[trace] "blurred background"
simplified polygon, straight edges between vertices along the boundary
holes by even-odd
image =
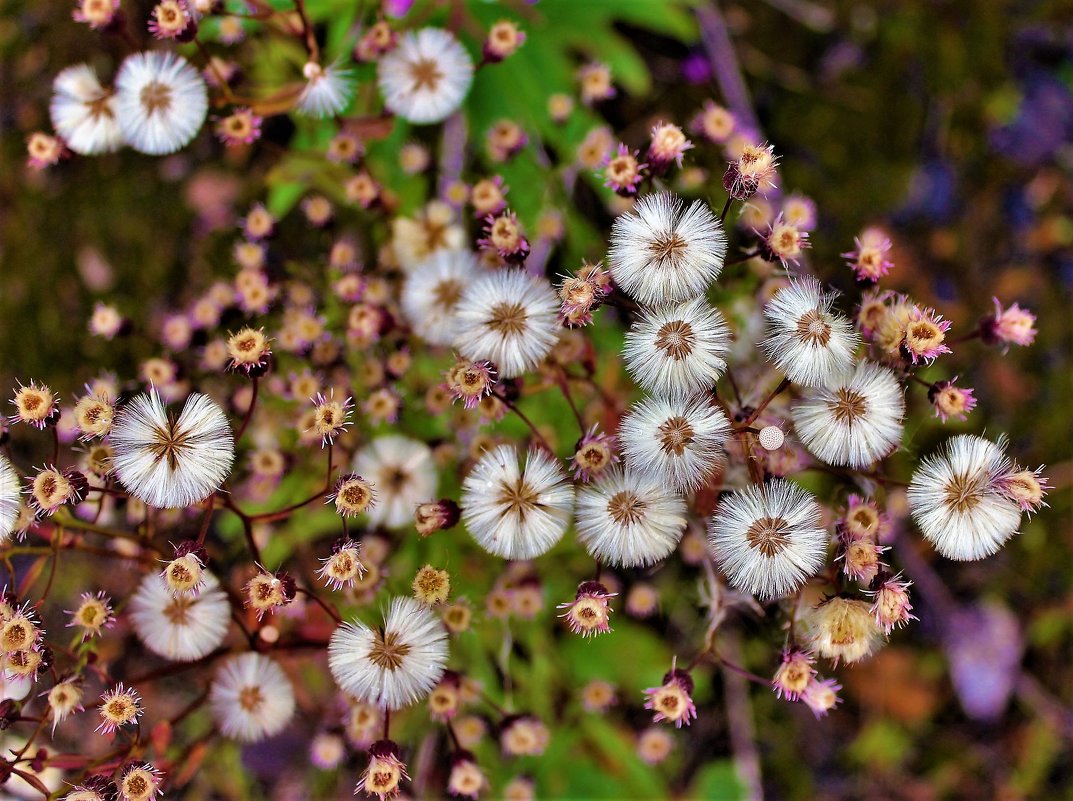
[[[961,344],[943,364],[976,390],[979,407],[959,429],[1007,434],[1024,464],[1048,464],[1051,503],[995,558],[966,565],[936,559],[928,549],[906,554],[903,567],[917,581],[916,623],[873,658],[842,676],[845,703],[823,721],[761,689],[750,690],[752,739],[741,745],[739,695],[715,678],[697,692],[708,700],[726,692],[727,716],[708,716],[678,735],[676,753],[662,767],[620,766],[614,747],[603,753],[578,743],[622,738],[602,722],[552,747],[539,770],[559,776],[570,797],[744,797],[727,761],[743,747],[758,764],[766,797],[777,799],[1073,799],[1073,402],[1073,1],[933,0],[928,2],[596,0],[542,0],[536,4],[418,3],[414,15],[451,14],[479,42],[481,26],[506,15],[520,21],[529,39],[508,68],[479,76],[465,112],[470,132],[482,132],[497,118],[511,117],[566,160],[600,116],[627,142],[641,142],[656,119],[685,123],[711,98],[753,123],[780,153],[783,186],[814,198],[820,213],[808,266],[824,280],[851,291],[854,278],[840,257],[865,225],[881,225],[894,241],[895,270],[885,284],[939,309],[963,333],[993,307],[992,296],[1030,308],[1039,318],[1036,343],[1002,356],[978,343]],[[339,197],[339,182],[300,158],[326,140],[316,124],[269,120],[263,142],[227,153],[207,132],[177,156],[157,160],[128,152],[95,159],[76,158],[41,173],[25,168],[25,137],[47,128],[51,77],[66,65],[88,60],[110,75],[125,46],[72,22],[69,3],[6,0],[0,26],[0,390],[5,405],[16,379],[46,381],[68,398],[102,369],[127,377],[158,348],[149,338],[91,339],[85,327],[95,301],[107,300],[143,324],[234,271],[229,254],[236,222],[257,199],[284,213],[310,188]],[[525,154],[499,169],[524,222],[554,207],[563,217],[567,236],[548,262],[551,275],[601,257],[610,217],[599,179],[581,180],[562,198],[541,185],[540,163]],[[614,637],[583,644],[566,639],[559,657],[573,682],[643,656],[655,629],[624,621]],[[592,58],[610,65],[618,96],[559,125],[547,118],[547,96],[572,89],[577,66]],[[368,158],[399,196],[401,210],[415,208],[430,190],[428,179],[399,173],[397,149],[414,136],[436,147],[432,133],[395,130],[369,146]],[[326,42],[344,42],[363,4],[308,1]],[[294,53],[251,37],[241,60],[266,81],[293,69]],[[920,421],[915,444],[926,453],[948,430],[930,419]],[[703,167],[718,197],[719,160],[710,154]],[[324,254],[297,244],[287,258],[312,261]],[[145,17],[153,4],[122,2],[131,17]],[[536,649],[532,669],[556,679]],[[756,651],[760,668],[770,656],[769,642]],[[627,694],[639,682],[621,675]],[[742,659],[751,661],[747,629]]]

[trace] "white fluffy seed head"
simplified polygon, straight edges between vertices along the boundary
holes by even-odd
[[[648,397],[635,404],[621,422],[618,437],[627,467],[665,485],[670,490],[683,493],[695,490],[706,484],[723,461],[723,448],[731,429],[730,423],[721,409],[713,404],[708,394],[699,394],[691,397],[668,399]]]
[[[975,435],[960,435],[948,439],[937,452],[924,459],[912,477],[907,493],[911,514],[926,539],[945,557],[956,560],[977,560],[993,554],[1017,531],[1022,516],[1018,505],[997,489],[995,479],[1009,471],[1011,462],[1005,453],[1005,442],[993,443]]]
[[[559,332],[558,320],[559,302],[548,281],[528,274],[522,269],[512,268],[493,271],[480,277],[471,283],[458,302],[455,313],[456,327],[455,347],[464,358],[473,361],[490,360],[497,366],[501,378],[514,378],[537,367],[554,346]]]
[[[726,367],[725,357],[730,346],[730,332],[721,313],[709,305],[702,296],[682,303],[644,310],[625,337],[624,356],[627,368],[636,382],[654,394],[671,397],[681,397],[708,390],[713,386]]]
[[[454,313],[465,290],[483,271],[472,253],[467,250],[438,250],[406,275],[401,300],[402,308],[406,319],[420,337],[431,344],[449,346],[455,342],[458,327]]]
[[[675,548],[682,537],[687,523],[685,501],[661,483],[644,474],[615,467],[606,471],[594,482],[584,487],[578,494],[576,527],[578,538],[592,556],[601,562],[616,567],[645,567],[665,559]]]
[[[820,526],[821,509],[811,494],[794,483],[781,479],[775,479],[766,484],[751,486],[722,498],[709,524],[709,540],[715,560],[733,587],[766,600],[785,596],[793,592],[822,567],[825,558],[828,536]]]
[[[488,552],[509,559],[530,559],[545,553],[559,541],[570,522],[574,499],[574,488],[568,481],[561,465],[554,457],[541,450],[531,449],[527,454],[524,466],[520,466],[517,450],[511,445],[501,445],[486,451],[463,482],[462,505],[462,519],[467,529],[476,542]]]
[[[114,450],[113,467],[117,478],[127,491],[147,504],[159,508],[183,508],[199,502],[217,490],[229,476],[234,459],[234,443],[230,427],[222,409],[208,396],[195,393],[189,396],[177,420],[171,419],[156,389],[151,387],[149,394],[140,394],[117,410],[109,437]]]
[[[769,359],[793,383],[811,387],[822,386],[852,368],[854,353],[860,341],[848,319],[834,311],[835,294],[825,292],[817,279],[807,276],[798,279],[791,279],[789,285],[778,291],[765,307],[764,314],[767,321],[767,331],[762,346]]]
[[[330,670],[340,688],[354,699],[393,711],[408,706],[426,697],[443,675],[448,654],[447,633],[439,617],[413,598],[396,596],[391,602],[382,629],[374,629],[360,622],[344,623],[333,633],[328,649]]]
[[[609,257],[611,275],[617,286],[640,303],[647,305],[678,302],[703,295],[722,269],[727,249],[727,241],[721,223],[704,201],[695,201],[686,209],[681,199],[668,192],[641,197],[632,211],[618,217],[613,224]]]
[[[376,438],[354,456],[353,471],[373,485],[377,502],[365,511],[370,524],[398,528],[412,523],[415,507],[435,496],[438,477],[431,450],[422,442],[398,435],[389,435]]]
[[[791,410],[796,432],[804,445],[813,456],[831,465],[863,468],[892,452],[901,441],[905,403],[903,390],[892,370],[864,360],[850,371],[830,381],[826,387],[807,390]]]
[[[296,109],[300,114],[321,118],[334,116],[341,113],[350,102],[354,91],[354,81],[350,72],[335,65],[324,67],[310,61],[305,66],[303,72],[307,82],[297,100]]]
[[[206,571],[198,590],[192,593],[172,594],[165,579],[157,572],[146,575],[130,602],[130,616],[137,636],[149,650],[167,659],[180,662],[196,661],[210,653],[222,643],[227,633],[230,621],[230,604],[217,579]]]
[[[71,150],[82,155],[92,155],[115,151],[124,144],[124,137],[116,119],[116,100],[113,92],[102,87],[93,68],[86,63],[64,68],[54,79],[50,111],[53,127]]]
[[[152,155],[165,155],[179,150],[194,138],[204,123],[208,107],[207,87],[198,70],[182,57],[166,50],[131,54],[125,59],[116,76],[116,112],[118,124],[128,145],[140,152]]]
[[[403,34],[400,38],[397,47],[380,58],[378,68],[378,83],[388,110],[412,123],[425,124],[441,122],[459,108],[470,88],[473,74],[473,62],[466,50],[451,33],[439,28],[429,27]]]
[[[281,732],[294,717],[295,701],[292,684],[278,664],[267,656],[250,652],[229,658],[219,669],[212,684],[209,700],[213,715],[222,733],[227,737],[244,742],[256,742]]]
[[[0,544],[5,543],[12,533],[19,517],[21,498],[21,489],[18,475],[8,458],[0,453]]]

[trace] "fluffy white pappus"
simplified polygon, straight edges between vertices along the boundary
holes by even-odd
[[[722,314],[701,297],[681,303],[644,310],[626,335],[623,352],[627,368],[636,382],[655,395],[680,397],[711,389],[726,367],[725,357],[730,346],[730,333]]]
[[[296,103],[296,111],[300,114],[320,118],[331,117],[343,112],[353,96],[354,82],[351,72],[334,65],[323,67],[312,61],[304,66],[303,73],[307,81],[300,94]]]
[[[509,559],[529,559],[544,554],[560,540],[570,522],[574,499],[574,490],[557,459],[541,450],[528,450],[524,467],[520,465],[517,451],[513,445],[500,445],[485,452],[463,482],[461,504],[464,524],[475,541],[488,552]]]
[[[115,151],[124,144],[124,137],[117,120],[116,99],[113,91],[102,87],[93,68],[86,63],[65,68],[55,78],[53,84],[53,96],[50,103],[50,116],[55,130],[73,152],[83,155],[93,155]]]
[[[149,393],[137,396],[117,410],[109,438],[114,450],[113,468],[119,481],[128,492],[152,507],[169,509],[187,507],[202,500],[217,490],[229,476],[234,459],[235,448],[230,426],[222,409],[208,396],[196,393],[189,395],[177,420],[171,420],[156,388],[151,388]]]
[[[466,50],[451,33],[439,28],[430,27],[402,34],[396,48],[380,58],[378,66],[378,84],[388,110],[412,123],[427,124],[440,122],[458,109],[469,91],[474,71],[473,62]]]
[[[579,492],[577,500],[576,529],[579,540],[593,557],[603,563],[616,567],[646,567],[664,559],[673,551],[683,536],[687,523],[685,502],[680,496],[668,490],[665,485],[645,474],[615,467],[606,471],[594,482],[586,486]]]
[[[618,217],[613,224],[609,257],[611,275],[616,285],[640,303],[648,305],[678,302],[703,295],[722,269],[727,249],[726,235],[718,219],[703,201],[694,201],[687,209],[681,199],[668,192],[641,197],[633,210]]]
[[[172,52],[151,51],[129,55],[120,67],[115,80],[117,121],[127,143],[137,151],[151,155],[165,155],[179,150],[194,138],[204,123],[208,107],[207,87],[200,73],[186,59]]]
[[[834,311],[835,293],[825,292],[818,280],[809,275],[798,279],[791,279],[789,285],[778,291],[763,309],[767,327],[766,337],[761,344],[769,359],[793,383],[810,387],[823,386],[852,368],[859,339],[850,320]]]
[[[547,279],[532,276],[517,267],[490,272],[473,281],[458,302],[455,313],[456,327],[455,347],[463,357],[471,361],[490,360],[496,365],[501,378],[513,378],[537,367],[556,343],[559,332],[558,316],[559,302]]]
[[[396,528],[413,523],[414,512],[419,504],[433,499],[436,493],[438,476],[431,450],[422,442],[398,435],[389,435],[376,438],[355,455],[352,465],[353,471],[373,484],[376,495],[376,504],[365,513],[371,524]]]
[[[792,417],[797,434],[809,452],[818,459],[830,465],[863,468],[888,455],[900,444],[905,410],[904,391],[891,369],[863,360],[853,370],[831,381],[826,387],[807,390],[792,408]]]
[[[151,573],[143,579],[130,602],[130,616],[137,636],[150,651],[169,660],[181,662],[195,661],[207,655],[222,643],[228,631],[230,620],[230,604],[217,579],[207,572],[198,592],[172,595],[163,577],[158,573]]]
[[[1019,528],[1022,512],[1017,504],[996,489],[995,478],[1008,472],[1011,463],[1005,452],[1005,442],[994,443],[974,435],[959,435],[946,440],[937,452],[924,459],[912,477],[907,493],[911,515],[924,536],[942,556],[956,560],[978,560],[994,554]]]
[[[280,733],[293,718],[295,709],[294,690],[289,678],[275,661],[259,653],[248,652],[227,659],[216,673],[210,691],[209,702],[216,723],[226,737],[243,742],[256,742]]]
[[[715,560],[734,588],[767,600],[786,596],[800,587],[824,565],[828,537],[821,525],[821,508],[811,494],[791,481],[775,479],[763,485],[752,485],[743,490],[723,496],[709,523],[709,540]]]
[[[439,618],[413,598],[400,596],[392,599],[382,629],[374,629],[360,622],[344,623],[333,633],[328,648],[329,668],[335,680],[344,693],[373,706],[395,710],[408,706],[426,697],[443,676],[448,655],[447,632]]]
[[[21,501],[21,488],[18,474],[9,460],[5,455],[0,454],[0,545],[8,540],[13,532],[19,516]]]
[[[407,320],[417,334],[429,344],[449,346],[455,342],[458,330],[455,311],[466,288],[484,271],[479,265],[475,256],[469,250],[439,250],[406,275],[401,298],[402,310]]]
[[[693,491],[705,485],[723,461],[723,447],[731,431],[731,425],[723,411],[704,393],[687,398],[645,398],[634,405],[621,422],[618,435],[626,465],[631,469],[662,483],[670,489],[682,493]]]

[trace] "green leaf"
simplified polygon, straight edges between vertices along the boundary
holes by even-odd
[[[709,763],[699,771],[688,794],[685,799],[700,801],[738,801],[745,797],[744,789],[738,777],[734,763],[730,760],[717,760]]]

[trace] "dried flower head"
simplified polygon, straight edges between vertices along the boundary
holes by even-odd
[[[382,801],[389,797],[398,795],[403,781],[409,780],[405,764],[400,760],[401,752],[396,744],[389,740],[381,740],[372,744],[369,749],[369,762],[358,783],[354,793],[362,792],[370,796],[376,796]]]
[[[457,503],[449,499],[442,499],[438,501],[419,504],[414,512],[414,521],[417,532],[423,537],[429,536],[435,532],[452,528],[461,519],[461,510]]]
[[[648,165],[639,161],[638,151],[631,151],[627,145],[620,143],[616,151],[608,153],[603,162],[604,185],[620,195],[629,196],[636,194],[639,185],[646,175]]]
[[[1034,314],[1014,303],[1004,310],[998,298],[993,298],[995,312],[981,321],[980,328],[984,341],[990,344],[1001,344],[1007,347],[1011,344],[1026,346],[1032,344],[1037,333],[1035,326],[1036,318]]]
[[[20,385],[11,401],[16,410],[16,414],[10,418],[11,423],[21,422],[43,430],[47,426],[58,421],[60,414],[58,398],[48,386],[31,381],[28,385]]]
[[[101,721],[96,730],[108,734],[127,724],[134,722],[142,713],[140,697],[134,688],[126,688],[122,682],[111,690],[104,693],[100,699],[99,710]]]
[[[734,200],[746,200],[762,188],[775,186],[777,161],[772,145],[750,144],[745,145],[737,161],[731,162],[723,177],[723,187]]]
[[[303,75],[306,82],[296,102],[296,111],[301,114],[318,118],[332,117],[341,113],[350,102],[354,92],[355,83],[351,71],[334,64],[325,67],[314,61],[308,61],[303,68]]]
[[[449,597],[451,584],[448,571],[435,568],[431,564],[426,564],[417,571],[412,583],[412,588],[415,599],[426,606],[435,606],[445,603]]]
[[[474,409],[479,405],[482,399],[490,395],[498,382],[498,372],[494,363],[486,360],[474,362],[459,360],[445,373],[445,385],[454,400],[461,400],[465,409]]]
[[[501,61],[514,54],[526,39],[526,34],[518,28],[517,24],[511,20],[504,19],[498,21],[491,26],[483,46],[483,54],[486,61],[492,63]]]
[[[114,612],[109,597],[101,591],[95,594],[86,592],[81,595],[79,604],[75,610],[66,612],[72,616],[67,627],[76,627],[81,630],[85,639],[97,635],[104,629],[111,626],[115,620]]]
[[[781,662],[772,680],[772,685],[778,698],[786,697],[789,701],[797,701],[805,690],[815,674],[814,665],[814,658],[808,653],[794,649],[788,649],[783,652]]]
[[[558,604],[557,609],[565,610],[558,616],[564,619],[573,633],[586,637],[611,632],[609,623],[611,608],[608,600],[617,594],[610,593],[605,586],[595,581],[586,581],[579,584],[574,601]]]
[[[230,358],[229,369],[238,372],[242,372],[251,377],[258,377],[265,374],[268,369],[272,352],[269,339],[265,336],[263,329],[255,329],[251,327],[246,327],[235,333],[230,335],[227,342],[227,347]]]
[[[323,565],[317,570],[317,576],[333,589],[338,591],[345,587],[352,586],[362,577],[366,570],[365,565],[359,560],[359,552],[360,544],[348,538],[336,542],[333,546],[332,555],[321,560]]]
[[[83,438],[87,439],[105,436],[110,432],[115,412],[112,402],[107,398],[90,394],[79,399],[74,408],[74,417]]]
[[[270,573],[262,568],[247,583],[244,589],[245,603],[246,607],[254,610],[259,621],[266,612],[282,607],[290,603],[295,598],[296,588],[294,580],[284,572]]]
[[[342,435],[350,425],[350,416],[353,406],[352,399],[348,396],[343,401],[336,400],[333,389],[326,397],[322,392],[310,399],[314,406],[314,412],[311,426],[307,431],[314,433],[321,438],[322,447],[334,443],[335,438]]]
[[[840,662],[854,663],[868,656],[879,646],[883,639],[883,633],[879,627],[868,603],[855,598],[833,597],[813,608],[806,618],[805,624],[809,639],[809,646],[818,655],[832,660],[836,665]]]
[[[662,686],[645,689],[645,701],[644,708],[654,712],[653,722],[658,723],[665,720],[680,728],[684,725],[689,725],[692,719],[696,718],[696,709],[691,696],[694,688],[693,680],[688,672],[672,666],[671,671],[664,675]]]

